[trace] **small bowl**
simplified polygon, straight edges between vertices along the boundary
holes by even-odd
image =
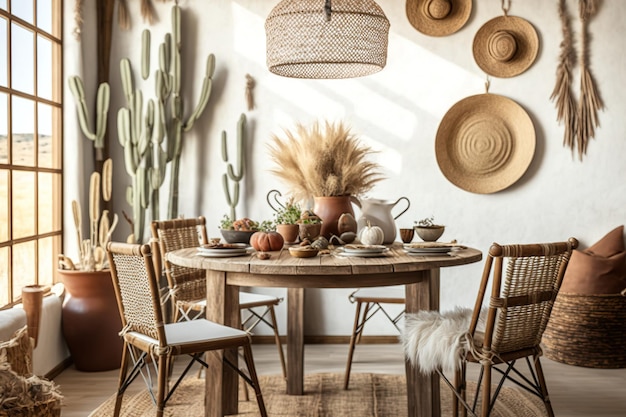
[[[319,250],[315,248],[309,247],[290,247],[289,250],[290,255],[294,257],[303,258],[316,257],[319,251]]]
[[[446,226],[416,226],[415,231],[420,238],[424,241],[429,241],[433,242],[438,240],[444,232]]]
[[[251,236],[257,231],[243,231],[233,230],[219,229],[224,239],[228,243],[242,243],[249,244]]]

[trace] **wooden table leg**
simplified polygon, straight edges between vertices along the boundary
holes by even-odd
[[[236,349],[229,349],[222,351],[212,351],[207,353],[206,358],[208,367],[206,374],[205,417],[222,417],[226,415],[238,414],[238,374],[223,362],[223,358],[228,358],[231,363],[238,364],[238,354]],[[226,277],[224,272],[207,270],[207,300],[206,319],[237,328],[241,327],[241,319],[239,309],[239,287],[226,286]]]
[[[287,360],[287,394],[292,395],[302,395],[304,382],[304,311],[304,288],[288,288],[287,293]]]
[[[419,371],[417,367],[413,368],[407,360],[406,367],[408,417],[440,417],[440,393],[439,378],[436,373],[429,375],[424,375]],[[423,275],[419,283],[406,285],[406,290],[405,295],[406,301],[406,313],[412,313],[422,310],[439,310],[439,300],[440,280],[439,269],[422,271],[416,273]]]

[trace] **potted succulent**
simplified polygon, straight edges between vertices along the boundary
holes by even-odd
[[[283,236],[285,243],[295,243],[297,240],[299,232],[299,226],[298,222],[300,219],[302,213],[301,206],[290,198],[283,207],[278,208],[275,214],[275,221],[276,231]]]
[[[307,240],[311,242],[313,241],[321,235],[323,224],[323,222],[321,218],[311,210],[304,210],[301,214],[300,218],[297,222],[299,229],[299,236],[301,241]]]
[[[378,164],[367,159],[375,152],[371,148],[363,145],[344,123],[316,122],[309,127],[298,124],[294,132],[286,130],[284,139],[273,134],[269,148],[270,157],[277,166],[270,171],[290,187],[290,195],[297,201],[315,200],[313,210],[322,220],[322,235],[329,239],[332,235],[339,235],[337,225],[339,217],[344,213],[354,214],[351,198],[360,196],[372,189],[377,182],[383,179]]]
[[[437,241],[441,236],[444,232],[446,226],[435,224],[434,221],[434,216],[432,216],[415,222],[414,229],[418,236],[424,241]]]

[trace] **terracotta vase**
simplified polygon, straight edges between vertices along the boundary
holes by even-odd
[[[349,213],[354,216],[354,212],[351,197],[349,196],[330,196],[328,197],[315,197],[313,212],[322,219],[321,235],[329,239],[333,235],[339,236],[338,227],[338,221],[340,216],[344,213]]]
[[[29,337],[34,339],[34,347],[37,347],[40,324],[43,305],[43,295],[46,287],[42,285],[29,285],[22,288],[22,304],[27,317],[27,325]]]
[[[109,270],[91,272],[74,270],[58,270],[59,276],[67,289],[62,309],[62,330],[76,368],[81,371],[103,371],[116,369],[120,367],[123,343],[119,334],[122,326],[111,276]]]
[[[299,224],[277,224],[276,227],[276,231],[283,236],[285,243],[294,243],[297,241],[299,232]]]

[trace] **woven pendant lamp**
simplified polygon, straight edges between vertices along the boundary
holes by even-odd
[[[282,0],[271,11],[265,22],[267,46],[267,64],[270,71],[278,75],[295,78],[330,79],[348,78],[364,76],[380,71],[386,64],[388,37],[390,24],[381,8],[372,0]]]

